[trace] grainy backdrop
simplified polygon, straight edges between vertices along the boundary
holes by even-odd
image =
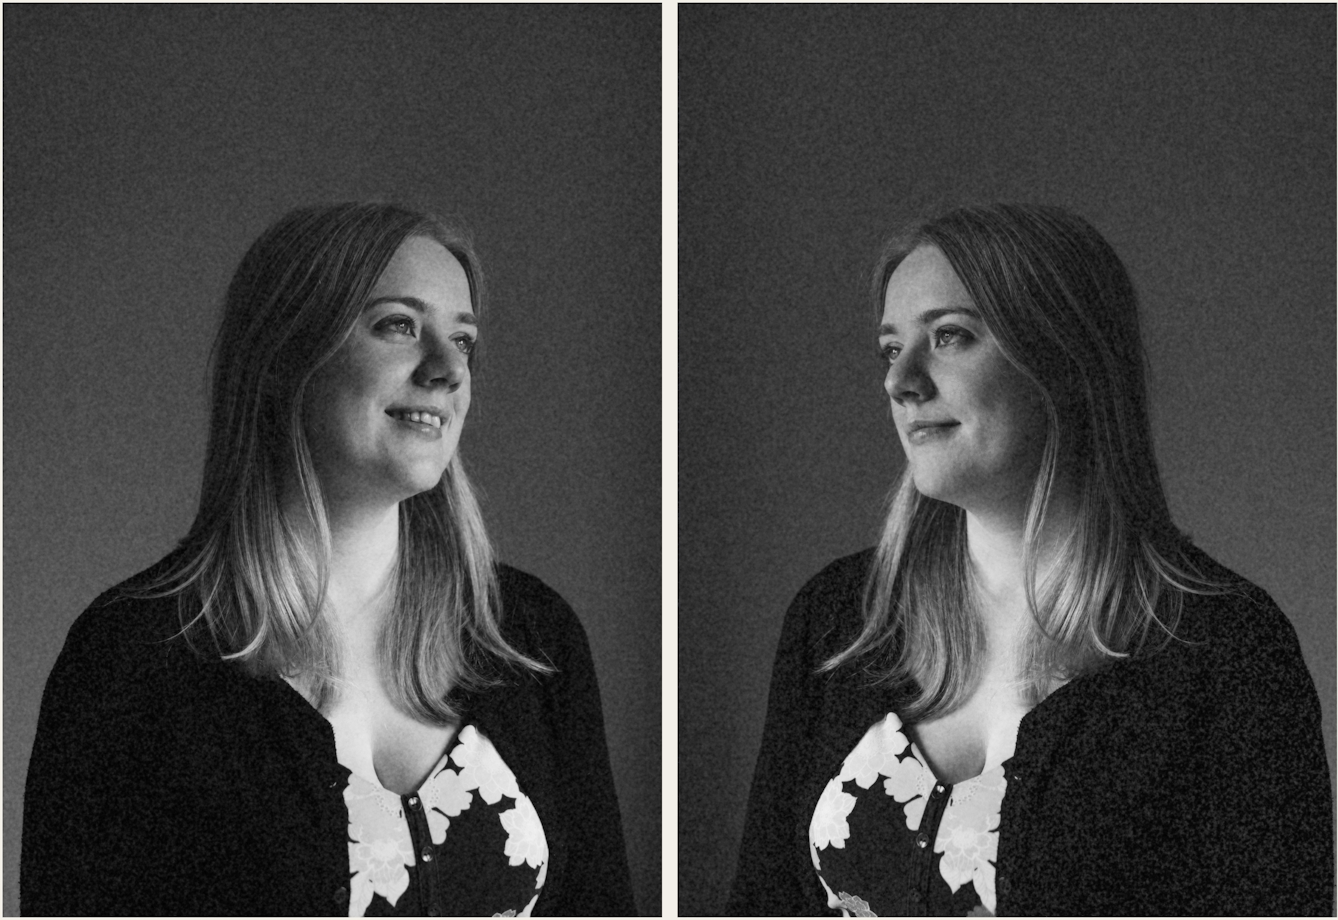
[[[797,589],[829,560],[873,543],[883,499],[902,461],[880,383],[866,284],[880,240],[913,211],[972,200],[1015,200],[1061,204],[1089,218],[1123,256],[1141,292],[1151,364],[1156,445],[1175,518],[1213,556],[1269,590],[1296,626],[1323,703],[1330,763],[1334,754],[1335,642],[1335,389],[1334,6],[1326,5],[1057,7],[1048,5],[747,7],[679,6],[679,445],[679,894],[682,915],[717,912],[731,880],[782,614]]]
[[[493,296],[484,323],[485,355],[462,448],[504,559],[543,578],[574,606],[589,633],[602,686],[610,748],[639,908],[656,915],[660,902],[660,287],[661,16],[658,6],[479,8],[446,5],[345,7],[62,7],[6,5],[4,17],[4,830],[4,913],[16,914],[22,791],[42,685],[71,621],[97,593],[165,555],[193,519],[206,435],[205,363],[226,283],[250,240],[291,206],[374,196],[456,214],[473,228]]]

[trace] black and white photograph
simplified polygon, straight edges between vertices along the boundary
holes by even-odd
[[[4,10],[4,913],[8,915],[659,915],[661,909],[661,585],[660,506],[661,12],[659,6],[227,5],[7,5]]]
[[[679,282],[678,907],[683,916],[1332,915],[1334,907],[1334,8],[1330,5],[963,5],[679,6]]]
[[[671,3],[5,4],[3,14],[3,474],[4,916],[1335,916],[1338,667],[1338,9],[1332,4]]]

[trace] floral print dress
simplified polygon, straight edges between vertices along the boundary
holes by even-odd
[[[870,728],[843,763],[839,774],[828,782],[815,808],[809,831],[810,854],[830,907],[844,916],[928,915],[933,916],[992,916],[996,901],[994,885],[1000,810],[1007,786],[1006,763],[955,785],[938,783],[915,744],[907,738],[898,714],[891,713]]]
[[[515,777],[487,738],[472,724],[463,726],[417,793],[401,796],[352,773],[342,795],[348,810],[349,916],[529,916],[543,886],[548,866],[548,847],[541,821],[530,799],[519,788]]]

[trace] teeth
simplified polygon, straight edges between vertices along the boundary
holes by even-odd
[[[424,412],[413,411],[409,412],[398,412],[394,414],[399,419],[415,422],[429,424],[439,429],[442,425],[442,420],[439,416]]]

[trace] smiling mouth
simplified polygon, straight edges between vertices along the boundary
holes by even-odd
[[[426,424],[438,429],[442,427],[443,421],[441,416],[428,412],[421,411],[387,410],[388,415],[398,420]]]

